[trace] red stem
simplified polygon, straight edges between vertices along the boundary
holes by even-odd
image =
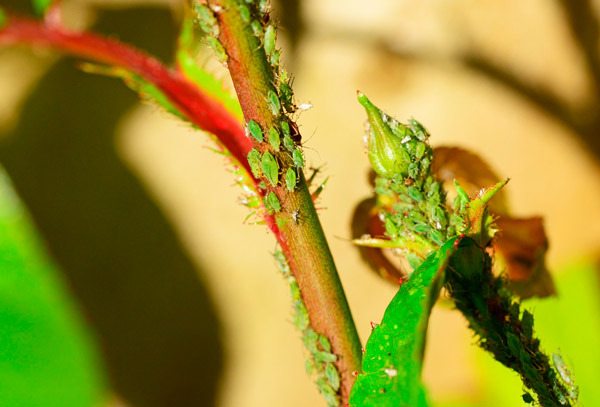
[[[217,136],[223,145],[250,174],[246,156],[252,147],[252,142],[245,134],[238,120],[229,113],[222,105],[200,90],[196,85],[189,81],[179,72],[168,68],[155,58],[135,48],[115,40],[88,33],[71,32],[59,26],[25,18],[10,16],[4,27],[0,31],[0,45],[24,44],[45,46],[59,49],[64,52],[95,61],[121,67],[138,75],[161,90],[188,120],[200,128]]]
[[[252,177],[246,157],[248,152],[252,149],[252,142],[246,135],[238,120],[233,116],[219,103],[206,94],[193,83],[186,79],[180,72],[167,67],[157,59],[140,50],[116,40],[89,33],[71,32],[55,23],[55,18],[50,22],[39,21],[22,17],[10,16],[0,31],[0,46],[17,44],[36,45],[54,48],[66,53],[103,63],[121,67],[138,75],[161,90],[188,120],[203,130],[214,134],[233,157],[237,164],[243,167],[256,186],[258,181]],[[265,212],[264,219],[278,241],[282,242],[281,233],[273,217]],[[263,196],[263,191],[258,188],[254,189]]]

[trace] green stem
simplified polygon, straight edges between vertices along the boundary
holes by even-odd
[[[267,186],[265,195],[273,191],[281,204],[281,210],[266,218],[280,245],[292,272],[298,283],[302,298],[306,306],[312,328],[330,341],[333,353],[337,356],[336,366],[341,378],[340,394],[342,403],[346,404],[355,378],[353,372],[360,370],[361,356],[361,346],[348,304],[328,245],[302,172],[298,167],[298,183],[292,192],[283,185]],[[279,128],[281,119],[288,121],[296,129],[295,125],[288,117],[274,115],[267,99],[268,93],[278,91],[274,86],[277,79],[263,49],[263,44],[253,33],[249,24],[240,17],[239,8],[243,3],[233,0],[210,1],[210,6],[215,12],[220,29],[219,40],[228,55],[228,66],[246,121],[254,120],[262,129]],[[289,154],[273,152],[281,164],[282,169],[293,167]],[[271,150],[263,143],[255,143],[255,148],[262,152]]]
[[[492,261],[489,255],[471,242],[466,239],[456,255],[452,259],[446,274],[446,283],[457,307],[466,318],[470,327],[478,337],[480,346],[492,354],[495,359],[518,373],[526,387],[536,393],[541,407],[572,406],[576,397],[565,385],[564,381],[541,349],[539,339],[535,338],[533,328],[533,315],[526,310],[521,311],[521,303],[514,301],[510,292],[505,288],[503,280],[492,273]]]

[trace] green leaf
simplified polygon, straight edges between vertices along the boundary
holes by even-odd
[[[107,390],[98,355],[92,344],[92,340],[75,308],[55,267],[50,263],[4,173],[0,169],[0,271],[0,330],[0,404],[4,406],[83,406],[102,405]]]
[[[424,389],[420,378],[428,321],[431,309],[436,300],[443,281],[443,274],[451,255],[455,252],[457,237],[445,243],[439,250],[431,254],[413,273],[410,279],[403,285],[387,307],[381,324],[375,327],[367,343],[362,366],[363,372],[359,375],[350,395],[350,405],[356,407],[375,406],[379,407],[406,406],[414,407],[427,405]]]

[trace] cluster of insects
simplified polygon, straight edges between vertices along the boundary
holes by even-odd
[[[285,69],[280,66],[280,51],[276,46],[276,30],[269,13],[269,3],[264,0],[246,0],[231,3],[231,7],[236,7],[241,21],[247,25],[248,31],[257,39],[269,65],[273,79],[271,86],[266,93],[266,105],[273,116],[268,125],[262,125],[255,120],[248,120],[246,124],[246,134],[253,140],[254,148],[247,154],[247,160],[253,176],[260,181],[258,185],[264,192],[263,204],[269,213],[281,212],[281,202],[275,189],[282,187],[291,192],[295,190],[299,176],[299,170],[304,167],[304,158],[300,145],[300,136],[297,126],[289,116],[298,109],[294,103],[290,77]],[[227,56],[223,46],[219,41],[219,33],[218,16],[223,10],[221,5],[207,4],[194,2],[194,10],[198,27],[206,34],[208,44],[212,47],[220,61],[227,62]]]

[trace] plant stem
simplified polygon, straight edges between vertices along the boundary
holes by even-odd
[[[275,234],[292,272],[296,279],[309,314],[310,323],[316,332],[328,338],[337,357],[336,365],[341,377],[341,402],[346,404],[354,379],[353,372],[360,370],[361,346],[342,286],[302,171],[298,169],[299,175],[298,185],[292,192],[280,185],[267,189],[275,193],[281,203],[281,211],[275,214],[269,225]],[[276,80],[261,43],[251,30],[249,25],[242,20],[238,11],[239,3],[233,0],[210,1],[210,6],[215,10],[220,30],[219,39],[228,56],[228,66],[246,121],[255,120],[264,130],[279,126],[278,119],[272,112],[267,100],[268,91],[274,91]],[[288,158],[282,154],[278,157],[285,165]]]

